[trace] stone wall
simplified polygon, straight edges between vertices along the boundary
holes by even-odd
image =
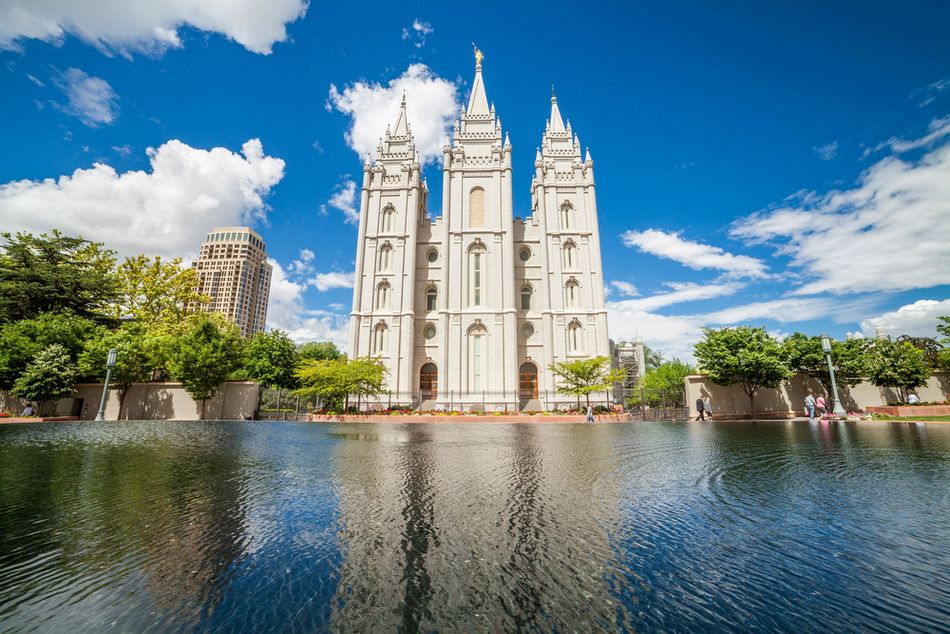
[[[755,396],[755,417],[760,418],[783,418],[805,415],[803,402],[809,388],[816,396],[824,394],[824,389],[818,381],[801,375],[796,375],[776,389],[760,389]],[[725,387],[716,385],[700,374],[686,377],[685,384],[687,403],[691,418],[698,415],[695,405],[698,396],[709,396],[714,417],[748,417],[750,413],[749,398],[739,385]],[[865,381],[851,388],[839,385],[839,393],[844,407],[848,412],[863,410],[870,406],[880,406],[901,400],[896,390],[878,388]],[[931,377],[926,385],[915,391],[922,402],[938,402],[947,400],[950,389],[950,375],[941,373]]]
[[[201,403],[193,400],[178,382],[150,382],[136,384],[131,387],[122,406],[121,417],[119,409],[119,392],[111,388],[106,402],[105,415],[106,420],[128,419],[161,420],[198,420],[201,416]],[[209,399],[205,405],[205,420],[240,420],[253,418],[258,406],[259,388],[257,382],[243,381],[234,381],[226,383],[213,399]],[[75,415],[82,419],[94,419],[98,411],[103,384],[77,384],[73,395],[53,403],[46,403],[43,413],[47,415]],[[20,414],[27,402],[9,396],[8,392],[0,391],[0,410]]]

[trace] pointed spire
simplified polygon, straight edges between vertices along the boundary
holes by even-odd
[[[396,121],[394,135],[397,136],[404,136],[408,134],[408,121],[406,111],[406,96],[404,91],[402,98],[399,113]]]
[[[591,163],[593,162],[591,156],[589,149],[589,148],[586,149],[586,153],[585,162],[587,163]]]
[[[506,147],[510,147],[511,145],[507,131],[505,135],[504,146]]]
[[[540,148],[537,148],[536,151],[536,162],[540,162],[542,159]]]
[[[483,114],[490,114],[488,102],[482,74],[482,66],[481,62],[483,58],[481,51],[475,46],[476,63],[475,72],[475,76],[467,109],[468,115]]]
[[[557,104],[557,100],[554,94],[553,85],[552,86],[551,110],[550,123],[550,128],[552,132],[564,132],[565,130],[564,124]]]

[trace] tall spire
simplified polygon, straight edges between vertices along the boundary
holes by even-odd
[[[551,108],[550,125],[551,132],[565,132],[564,124],[558,107],[553,85],[552,86]]]
[[[405,92],[403,94],[399,112],[393,133],[392,134],[396,136],[404,136],[408,134],[408,123],[406,109],[406,97]]]
[[[482,76],[482,66],[481,62],[484,57],[481,51],[473,44],[476,62],[475,71],[475,76],[467,109],[467,115],[482,114],[486,115],[490,114],[486,93]]]

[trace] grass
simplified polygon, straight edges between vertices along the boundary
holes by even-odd
[[[874,414],[874,420],[895,421],[918,421],[927,422],[931,421],[942,422],[950,422],[950,415],[928,416],[892,416],[880,414]]]

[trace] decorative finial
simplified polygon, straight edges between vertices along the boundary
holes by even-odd
[[[555,86],[553,82],[552,85],[552,101],[555,101],[556,99],[555,90]]]
[[[406,105],[406,93],[404,89],[402,96],[401,105],[404,106]]]
[[[483,53],[478,49],[477,45],[473,42],[472,44],[474,49],[474,54],[476,61],[476,66],[481,66],[482,61],[484,57]]]

